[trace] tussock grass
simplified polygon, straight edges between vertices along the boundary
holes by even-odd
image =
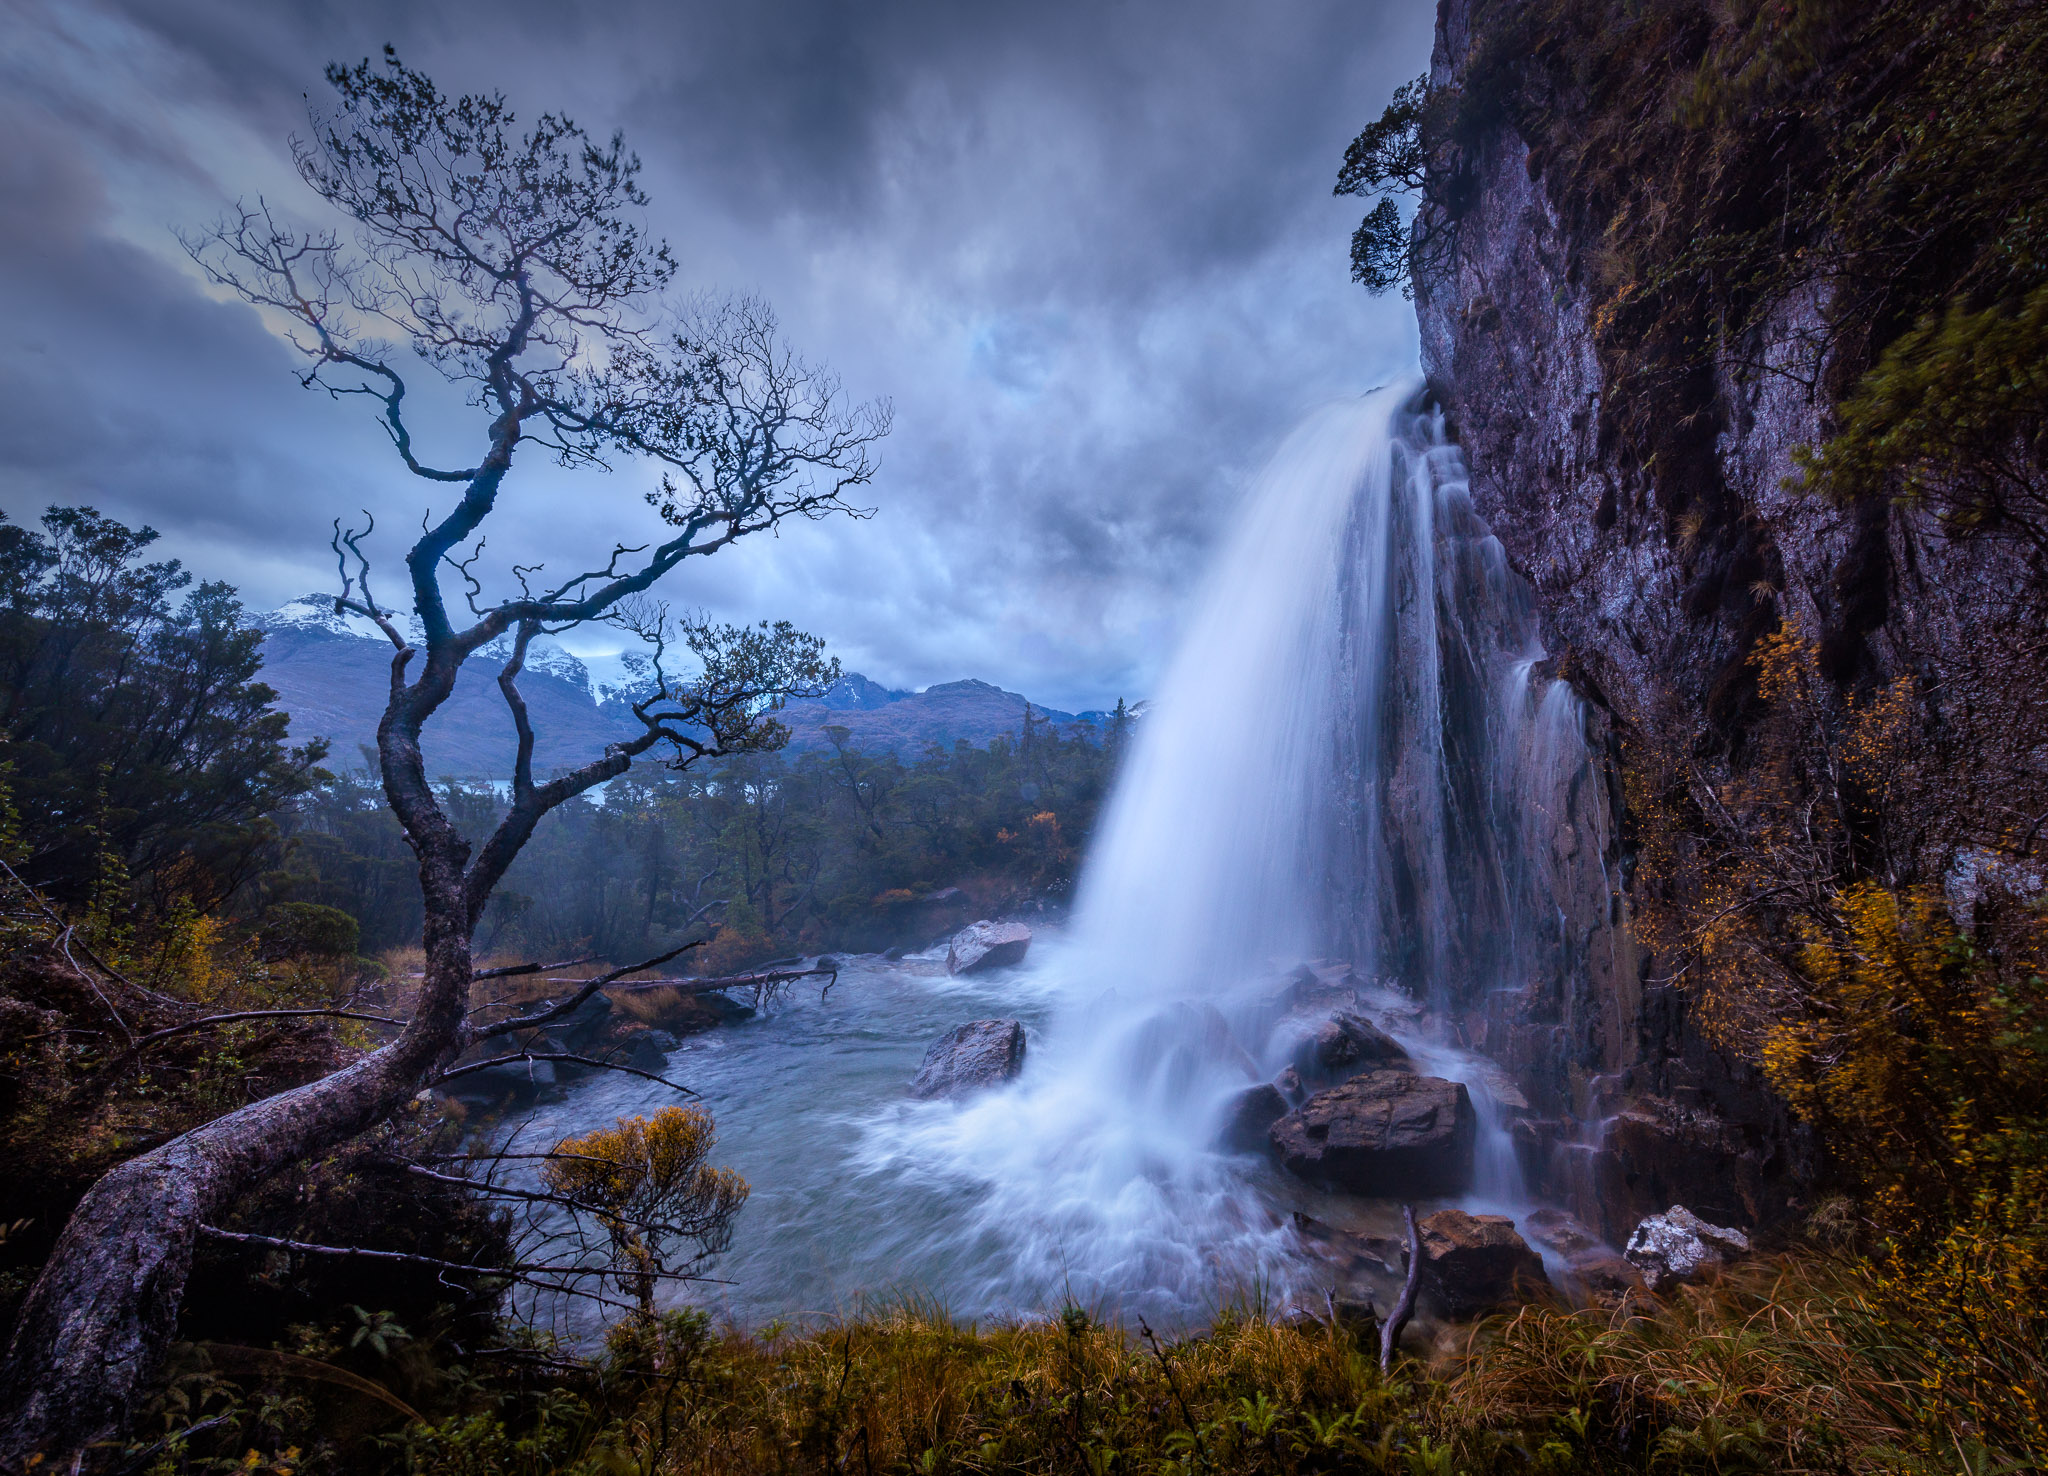
[[[450,1376],[423,1421],[348,1451],[305,1433],[295,1470],[402,1471],[411,1476],[592,1476],[608,1472],[718,1476],[924,1476],[1072,1472],[1087,1476],[1273,1476],[1625,1473],[1987,1473],[2043,1470],[2048,1451],[2029,1411],[2044,1366],[2024,1308],[2007,1327],[1974,1323],[2003,1352],[1986,1362],[1968,1327],[1938,1310],[1953,1288],[1938,1275],[1908,1285],[1849,1261],[1805,1260],[1766,1266],[1610,1313],[1537,1305],[1477,1327],[1433,1369],[1408,1359],[1382,1380],[1368,1328],[1226,1310],[1207,1330],[1169,1342],[1070,1306],[1053,1319],[975,1327],[917,1299],[876,1305],[819,1326],[716,1330],[703,1314],[683,1311],[619,1326],[595,1362],[568,1359],[545,1343],[528,1345],[532,1361]],[[219,1453],[240,1456],[265,1405],[258,1399]]]

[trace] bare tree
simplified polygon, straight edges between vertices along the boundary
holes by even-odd
[[[888,430],[886,405],[843,406],[835,381],[785,348],[769,310],[755,301],[663,303],[676,271],[668,249],[640,225],[639,163],[617,136],[596,143],[567,118],[545,113],[521,133],[500,95],[449,97],[387,50],[383,63],[328,68],[340,105],[292,147],[301,179],[349,224],[344,231],[300,231],[259,201],[184,243],[206,275],[284,325],[307,362],[303,385],[371,405],[409,473],[456,498],[409,547],[400,606],[373,594],[364,528],[335,527],[340,609],[374,620],[394,648],[377,749],[385,795],[416,854],[424,905],[424,979],[397,1038],[332,1075],[225,1115],[114,1169],[81,1201],[23,1306],[0,1375],[0,1466],[17,1467],[39,1452],[55,1466],[120,1428],[171,1336],[196,1239],[214,1232],[254,1183],[384,1121],[485,1032],[470,1012],[472,933],[493,890],[544,814],[659,748],[673,764],[781,746],[788,734],[773,715],[787,696],[817,690],[837,676],[819,641],[782,623],[739,627],[670,618],[646,594],[683,563],[790,520],[863,513],[846,499],[873,476],[870,448]],[[648,496],[662,535],[558,581],[515,565],[516,594],[487,599],[478,572],[483,531],[514,462],[540,454],[581,470],[632,462],[659,475]],[[581,767],[543,779],[519,679],[531,639],[595,620],[623,624],[654,640],[652,688],[633,707],[643,731]],[[504,636],[511,646],[499,682],[517,744],[509,812],[479,848],[463,840],[427,782],[420,737],[473,653]],[[464,387],[486,423],[473,464],[441,467],[422,459],[406,414],[407,374],[419,364]]]

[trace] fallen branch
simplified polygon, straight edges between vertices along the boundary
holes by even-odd
[[[713,978],[687,977],[668,979],[634,981],[611,986],[615,992],[636,992],[663,989],[690,995],[744,988],[764,988],[806,977],[824,975],[836,980],[838,969],[813,968],[800,970],[772,971]]]
[[[247,1020],[272,1018],[331,1017],[361,1020],[402,1026],[409,1022],[389,1016],[334,1008],[292,1008],[286,1009],[243,1011],[205,1017],[159,1030],[135,1040],[123,1054],[104,1069],[109,1074],[123,1067],[147,1047],[159,1041],[181,1034]]]
[[[77,938],[75,928],[65,922],[48,904],[39,892],[22,878],[4,859],[0,859],[0,867],[46,919],[60,930],[59,946],[67,961],[112,1013],[114,1008],[92,979],[71,955],[70,946],[74,940],[80,952],[106,976],[133,992],[161,1003],[177,1005],[185,1002],[136,983],[98,957],[82,938]]]
[[[1400,1334],[1412,1316],[1419,1286],[1422,1258],[1418,1227],[1412,1205],[1403,1205],[1403,1213],[1408,1239],[1408,1264],[1406,1280],[1400,1296],[1381,1328],[1380,1368],[1383,1378],[1390,1372],[1396,1343]]]
[[[122,1036],[132,1042],[136,1037],[123,1017],[91,974],[78,963],[71,953],[69,945],[74,935],[74,929],[67,925],[59,936],[58,947],[73,971],[99,1001]],[[83,951],[85,946],[81,939],[80,946]],[[85,950],[90,958],[90,950]]]
[[[558,968],[579,966],[597,961],[597,956],[589,956],[553,963],[534,963],[505,966],[473,971],[471,977],[475,981],[522,976],[545,972]]]
[[[572,1014],[598,990],[628,975],[656,967],[704,944],[708,939],[699,938],[650,960],[584,981],[548,979],[547,983],[578,983],[582,987],[567,1000],[531,1014],[495,1023],[477,1032],[473,1038],[481,1040],[522,1030],[536,1028]]]
[[[553,1206],[569,1210],[574,1214],[598,1215],[602,1212],[590,1203],[565,1195],[517,1188],[488,1180],[440,1173],[415,1163],[405,1163],[408,1172],[442,1183],[463,1188],[479,1194]],[[688,1228],[654,1220],[635,1220],[635,1228],[683,1238],[692,1235]],[[558,1159],[582,1158],[586,1161],[609,1162],[605,1160],[573,1155],[560,1155]]]
[[[498,1267],[448,1261],[415,1253],[325,1245],[245,1232],[233,1232],[209,1225],[200,1225],[197,1232],[206,1238],[299,1254],[315,1254],[424,1265],[443,1270],[503,1279],[524,1279],[537,1275],[568,1277],[613,1275],[614,1267],[515,1262]],[[635,1269],[629,1275],[676,1281],[707,1281],[690,1273]],[[557,1290],[572,1290],[567,1287],[551,1287]]]
[[[453,1079],[501,1065],[522,1061],[533,1062],[566,1062],[638,1076],[663,1085],[688,1096],[696,1096],[695,1092],[662,1076],[620,1063],[607,1061],[567,1052],[516,1052],[479,1062],[457,1067],[438,1076],[428,1083],[429,1087],[439,1087]]]
[[[1194,1451],[1201,1463],[1206,1464],[1208,1457],[1202,1438],[1201,1427],[1196,1420],[1166,1353],[1144,1317],[1140,1314],[1139,1325],[1143,1337],[1150,1346],[1164,1374],[1192,1441]]]

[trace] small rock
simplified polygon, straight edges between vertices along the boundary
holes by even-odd
[[[1308,1046],[1308,1061],[1300,1062],[1306,1074],[1315,1074],[1331,1080],[1340,1080],[1367,1070],[1407,1067],[1409,1061],[1405,1050],[1390,1036],[1369,1021],[1355,1014],[1345,1012],[1336,1015],[1319,1027]]]
[[[1627,1261],[1639,1270],[1649,1290],[1660,1293],[1681,1282],[1696,1280],[1750,1251],[1749,1241],[1741,1231],[1706,1223],[1683,1207],[1675,1205],[1662,1214],[1645,1217],[1636,1227],[1624,1252]]]
[[[905,957],[906,951],[902,946],[895,946],[886,950],[881,956],[886,961],[899,961]]]
[[[1025,1035],[1020,1021],[993,1019],[969,1022],[948,1033],[930,1048],[911,1087],[912,1095],[923,1099],[950,1096],[1010,1081],[1020,1072],[1025,1053]]]
[[[1026,956],[1032,937],[1030,930],[1022,924],[1011,922],[994,922],[985,920],[974,923],[954,936],[948,948],[948,969],[951,974],[969,974],[1018,963]]]
[[[1604,1247],[1595,1246],[1566,1257],[1566,1277],[1590,1298],[1605,1301],[1620,1298],[1644,1284],[1638,1269],[1625,1258]]]
[[[1546,1207],[1535,1210],[1523,1220],[1522,1228],[1532,1242],[1568,1258],[1598,1246],[1598,1237],[1578,1220],[1562,1210]]]
[[[1459,1082],[1383,1069],[1318,1093],[1273,1124],[1268,1137],[1284,1168],[1304,1179],[1360,1194],[1414,1196],[1461,1192],[1470,1182],[1477,1128],[1476,1116],[1467,1089]]]
[[[1260,1151],[1267,1147],[1270,1126],[1289,1110],[1288,1102],[1277,1086],[1263,1083],[1235,1094],[1226,1110],[1220,1141],[1229,1148],[1245,1151]]]
[[[1279,1001],[1285,1008],[1298,1009],[1350,1000],[1362,981],[1350,964],[1339,961],[1319,961],[1300,965],[1285,979]]]
[[[1469,1317],[1535,1293],[1548,1284],[1541,1256],[1524,1241],[1509,1216],[1475,1215],[1453,1209],[1434,1212],[1418,1221],[1424,1281],[1451,1318]]]
[[[1500,1119],[1509,1122],[1530,1117],[1532,1109],[1526,1095],[1511,1073],[1490,1061],[1481,1068],[1481,1081]]]
[[[1353,1277],[1379,1275],[1398,1279],[1405,1275],[1406,1241],[1398,1238],[1377,1236],[1341,1230],[1298,1211],[1291,1216],[1293,1226],[1307,1248],[1345,1275]]]
[[[1288,1065],[1276,1077],[1274,1083],[1286,1098],[1290,1106],[1299,1105],[1304,1099],[1306,1090],[1299,1072],[1293,1065]]]
[[[632,1032],[623,1042],[619,1057],[625,1064],[639,1070],[659,1074],[667,1065],[668,1051],[673,1048],[675,1038],[666,1031],[649,1029]]]

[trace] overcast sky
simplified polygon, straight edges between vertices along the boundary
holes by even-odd
[[[165,549],[264,608],[332,582],[325,532],[332,517],[370,506],[389,528],[417,527],[423,500],[363,408],[297,389],[291,353],[245,308],[205,289],[171,235],[256,194],[317,219],[287,153],[329,60],[357,60],[391,42],[449,92],[500,88],[523,114],[565,109],[595,134],[622,128],[645,162],[653,226],[671,240],[690,286],[764,294],[800,350],[835,367],[854,398],[888,397],[897,412],[866,522],[829,522],[707,560],[671,596],[731,619],[783,615],[825,636],[848,667],[901,687],[976,675],[1068,710],[1143,695],[1168,653],[1186,598],[1249,476],[1287,428],[1314,406],[1409,371],[1416,353],[1410,307],[1350,285],[1346,255],[1357,204],[1329,193],[1344,144],[1427,59],[1429,0],[1118,0],[916,3],[838,0],[407,3],[292,0],[0,1],[0,508],[23,520],[51,502],[82,503],[161,529]],[[642,470],[574,478],[532,461],[514,473],[490,542],[498,558],[565,563],[576,551],[650,532]],[[457,463],[478,436],[474,416],[450,401],[431,414],[422,439]]]

